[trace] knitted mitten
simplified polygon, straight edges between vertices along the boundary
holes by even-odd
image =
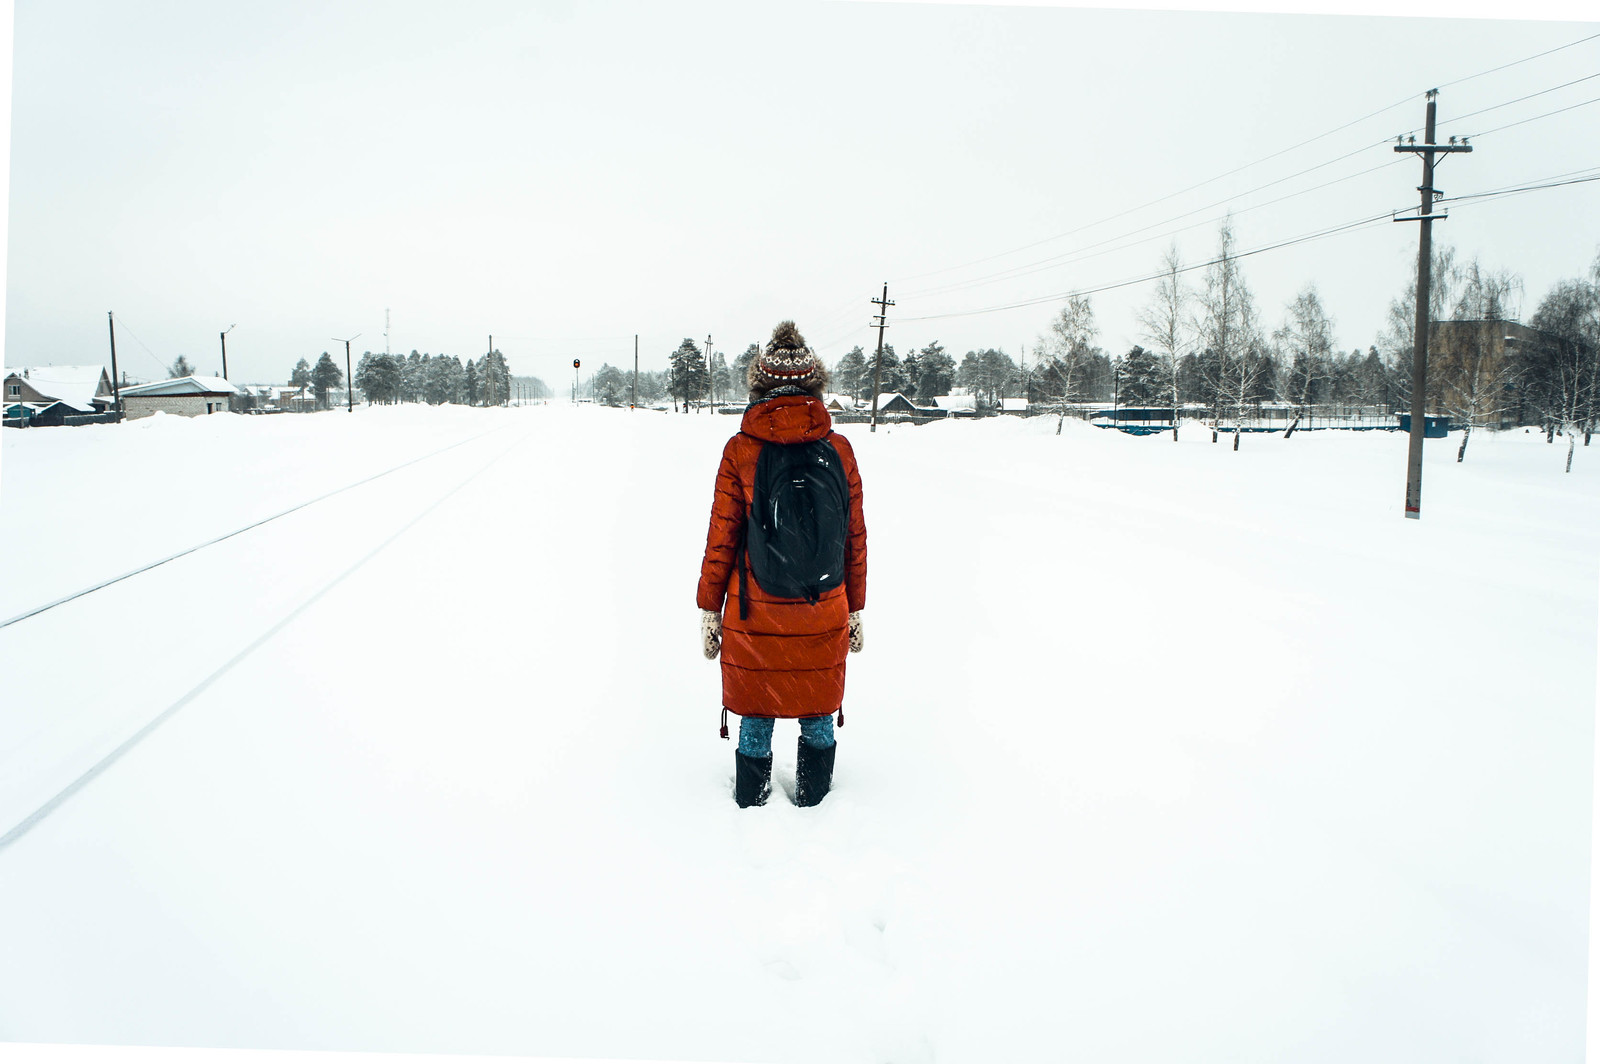
[[[720,651],[722,635],[722,622],[720,612],[702,609],[701,631],[702,635],[702,647],[704,655],[708,660],[717,658]]]
[[[863,618],[860,610],[849,613],[848,623],[849,650],[853,653],[862,651],[864,643]]]

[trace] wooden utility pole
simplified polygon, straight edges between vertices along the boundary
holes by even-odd
[[[869,432],[875,433],[877,422],[879,394],[881,383],[881,361],[887,308],[895,304],[887,296],[887,284],[885,281],[881,299],[871,301],[882,308],[879,314],[875,315],[878,320],[877,327],[879,334],[873,374],[873,392]]]
[[[1430,319],[1431,261],[1431,223],[1448,216],[1432,214],[1433,200],[1441,194],[1433,186],[1436,154],[1469,152],[1473,150],[1464,137],[1459,145],[1453,135],[1447,145],[1435,144],[1437,88],[1427,92],[1424,144],[1418,145],[1413,138],[1402,144],[1399,137],[1393,151],[1421,154],[1423,161],[1423,182],[1419,187],[1421,208],[1416,216],[1394,219],[1398,221],[1416,221],[1420,223],[1411,406],[1405,508],[1405,518],[1420,519],[1420,499],[1424,442],[1427,359]]]
[[[636,408],[637,402],[638,368],[638,334],[635,334],[635,361],[630,402],[630,409]]]
[[[230,324],[229,328],[220,332],[219,337],[221,344],[222,376],[224,380],[228,380],[228,373],[226,357],[226,333],[236,326]]]
[[[108,311],[108,327],[110,335],[110,350],[112,369],[112,382],[115,408],[120,415],[124,411],[120,398],[120,386],[118,378],[118,373],[115,342],[114,317],[112,312]]]
[[[349,339],[333,338],[337,342],[342,342],[346,346],[347,362],[346,382],[347,396],[347,413],[353,413],[353,391],[354,385],[351,364],[351,342],[362,334],[356,334]]]
[[[708,385],[710,396],[710,404],[711,412],[715,414],[715,386],[714,369],[712,361],[712,338],[709,333],[707,338],[706,359],[708,378]]]

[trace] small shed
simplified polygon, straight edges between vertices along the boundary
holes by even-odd
[[[223,378],[215,377],[187,376],[123,389],[121,393],[126,416],[131,419],[149,416],[159,411],[184,416],[197,416],[228,411],[231,399],[239,390]]]
[[[1446,438],[1450,429],[1450,420],[1448,416],[1424,415],[1423,437],[1428,438]],[[1398,414],[1400,431],[1409,433],[1411,429],[1411,417],[1409,413]]]

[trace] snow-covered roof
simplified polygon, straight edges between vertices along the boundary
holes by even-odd
[[[832,406],[836,404],[843,409],[853,409],[856,404],[854,397],[846,394],[836,393],[825,393],[823,401],[826,406]]]
[[[102,365],[9,367],[6,372],[7,376],[15,374],[23,378],[35,390],[83,412],[93,412],[93,400],[98,392],[102,379],[106,380],[109,391],[109,380]]]
[[[1028,399],[1021,397],[1015,397],[1013,398],[1002,398],[1001,403],[1001,410],[1007,410],[1026,411],[1029,407]]]
[[[934,397],[935,405],[941,408],[951,410],[976,410],[976,397],[969,395],[944,395]]]
[[[880,393],[877,398],[877,406],[881,411],[891,400],[898,399],[910,405],[910,401],[902,394],[898,392],[892,392],[890,393]]]
[[[123,397],[134,396],[198,395],[209,394],[236,394],[239,390],[223,378],[211,376],[190,376],[121,389]]]

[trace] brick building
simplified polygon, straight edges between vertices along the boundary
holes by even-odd
[[[231,398],[239,391],[225,379],[217,377],[188,376],[171,380],[125,388],[121,392],[126,418],[133,419],[148,416],[158,412],[183,416],[200,416],[228,411]]]

